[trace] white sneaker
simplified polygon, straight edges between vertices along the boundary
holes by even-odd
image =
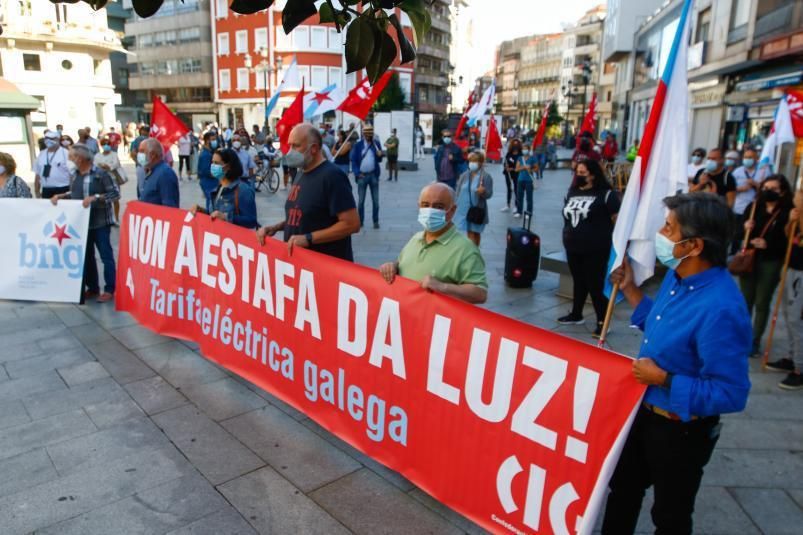
[[[515,218],[517,218],[521,217],[521,214],[517,212],[513,214],[514,219]]]
[[[511,209],[507,206],[505,206],[499,211],[502,212],[507,212]]]

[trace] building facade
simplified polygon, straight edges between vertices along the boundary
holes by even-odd
[[[134,39],[133,54],[128,55],[129,72],[128,85],[130,90],[142,92],[141,96],[147,95],[144,110],[149,113],[153,96],[157,95],[189,126],[197,130],[206,122],[215,120],[215,106],[212,99],[213,74],[212,65],[212,48],[210,22],[210,0],[165,0],[158,12],[145,20],[135,14],[125,25],[126,35]],[[124,8],[131,8],[130,0],[124,0]]]
[[[475,80],[483,74],[476,60],[478,50],[476,41],[477,35],[477,27],[473,7],[468,0],[453,0],[451,8],[451,27],[452,45],[450,50],[451,64],[455,67],[450,84],[451,112],[462,113],[470,93],[475,89]]]
[[[558,99],[560,88],[563,42],[563,34],[557,33],[533,36],[529,42],[522,48],[520,68],[518,75],[518,123],[525,129],[536,128],[538,120],[547,102]]]
[[[125,24],[134,16],[133,9],[124,7],[123,0],[113,0],[106,4],[107,19],[109,28],[116,33],[125,51],[117,51],[110,53],[110,60],[112,79],[116,92],[119,96],[119,101],[116,105],[116,113],[118,121],[123,125],[133,122],[138,123],[145,121],[144,107],[148,96],[146,91],[133,91],[129,85],[130,67],[128,61],[129,50],[133,50],[135,46],[135,37],[125,35]]]
[[[416,50],[415,71],[415,110],[420,113],[446,114],[451,101],[450,89],[457,80],[454,67],[451,62],[452,27],[451,18],[451,0],[435,0],[428,9],[431,15],[431,28],[423,38],[419,38],[419,45]],[[401,20],[405,23],[406,16]]]
[[[95,11],[86,4],[53,4],[45,0],[32,0],[24,2],[0,2],[0,21],[3,31],[0,41],[0,75],[18,87],[22,92],[38,99],[41,107],[30,115],[35,136],[41,136],[45,128],[52,128],[61,123],[68,134],[75,137],[78,129],[89,125],[94,131],[116,125],[115,103],[119,100],[113,87],[109,54],[122,49],[119,37],[108,27],[105,9]]]
[[[502,42],[497,48],[495,66],[496,92],[496,112],[501,116],[503,129],[507,129],[518,124],[519,120],[519,87],[522,50],[529,45],[533,38],[529,36]]]

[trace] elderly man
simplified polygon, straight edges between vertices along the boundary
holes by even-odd
[[[84,144],[89,148],[93,155],[98,154],[99,150],[99,145],[96,139],[91,136],[91,128],[87,126],[82,129],[78,130],[79,139],[78,143]]]
[[[164,162],[164,150],[160,142],[154,138],[149,138],[142,141],[139,145],[137,157],[137,162],[144,169],[145,174],[140,193],[139,200],[153,204],[179,208],[179,194],[178,179],[174,170]]]
[[[434,183],[424,187],[420,194],[418,220],[425,230],[414,235],[401,251],[397,261],[383,264],[379,271],[388,283],[392,283],[397,275],[418,281],[424,289],[448,295],[467,302],[477,304],[484,303],[487,298],[487,283],[485,263],[479,250],[465,235],[459,232],[453,223],[456,206],[454,189],[442,183]]]
[[[654,486],[655,502],[651,512],[657,533],[692,534],[692,513],[705,466],[710,458],[720,433],[719,414],[743,411],[749,394],[748,357],[751,345],[750,317],[742,295],[725,267],[727,247],[732,231],[733,217],[725,201],[710,193],[678,194],[663,201],[669,210],[664,227],[656,235],[656,256],[669,270],[655,299],[647,298],[633,282],[632,270],[627,262],[611,275],[634,309],[630,322],[645,332],[638,359],[633,362],[633,375],[637,381],[648,386],[613,475],[602,530],[602,534],[619,535],[634,533],[646,488]]]
[[[83,288],[84,292],[82,301],[97,296],[97,302],[101,303],[111,301],[114,295],[116,270],[114,256],[110,238],[111,228],[115,222],[113,207],[115,201],[119,200],[119,193],[109,173],[93,164],[93,154],[87,146],[76,145],[70,150],[69,157],[76,167],[75,176],[69,192],[53,196],[50,200],[55,206],[60,198],[69,198],[82,201],[84,208],[90,208],[88,237],[85,258]],[[99,295],[100,288],[95,253],[95,248],[100,255],[104,273],[104,292]]]
[[[298,170],[285,205],[285,220],[273,225],[260,228],[257,232],[258,241],[263,244],[266,236],[272,236],[282,230],[291,254],[293,247],[301,247],[353,262],[351,235],[359,231],[360,225],[350,184],[346,174],[323,156],[321,134],[312,124],[302,123],[293,128],[289,137],[290,150],[284,158],[285,164]]]
[[[458,178],[460,174],[460,168],[464,161],[462,150],[457,144],[453,142],[451,130],[442,130],[442,144],[438,146],[434,156],[435,164],[435,169],[438,181],[446,184],[454,189]]]
[[[736,183],[734,178],[725,166],[725,161],[722,150],[718,148],[714,148],[709,150],[707,159],[703,168],[699,170],[693,181],[690,192],[705,191],[713,192],[726,199],[728,206],[733,207],[735,202],[736,192]]]
[[[242,179],[252,185],[256,169],[256,164],[248,149],[248,139],[246,135],[244,140],[242,134],[234,134],[232,140],[231,148],[236,152],[242,166],[243,171],[243,175]]]
[[[35,180],[34,189],[36,197],[47,198],[69,191],[71,173],[67,150],[61,146],[58,131],[47,131],[44,136],[45,149],[37,156],[35,167]]]
[[[379,229],[379,190],[380,162],[383,156],[380,143],[374,137],[374,128],[367,124],[363,129],[363,139],[356,143],[350,151],[351,165],[358,187],[358,210],[361,227],[364,223],[364,211],[367,189],[370,189],[372,204],[372,213],[373,225],[374,229]]]

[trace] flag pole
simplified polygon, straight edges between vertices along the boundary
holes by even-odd
[[[349,131],[347,135],[346,136],[346,141],[347,143],[349,139],[355,128],[354,125]],[[345,141],[344,144],[339,148],[337,152],[333,157],[333,158],[337,158],[341,153],[344,145],[345,147]]]
[[[619,291],[619,283],[614,283],[611,292],[602,329],[601,332],[598,347],[603,348],[607,340],[607,335],[610,325],[616,302],[616,297]]]

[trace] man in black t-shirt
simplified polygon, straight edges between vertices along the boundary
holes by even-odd
[[[322,138],[320,133],[313,125],[304,123],[293,128],[289,138],[290,150],[285,157],[285,162],[289,167],[298,169],[285,205],[285,220],[273,225],[260,228],[257,232],[258,241],[263,244],[266,236],[272,236],[280,231],[284,231],[284,238],[291,253],[293,247],[301,247],[353,262],[353,254],[350,235],[360,231],[360,223],[348,176],[331,162],[327,161],[322,152]]]
[[[706,162],[704,167],[698,171],[693,180],[690,192],[705,191],[713,192],[726,199],[728,205],[732,208],[734,204],[736,193],[736,182],[733,176],[727,170],[724,165],[724,156],[722,150],[718,148],[714,148],[709,150]]]

